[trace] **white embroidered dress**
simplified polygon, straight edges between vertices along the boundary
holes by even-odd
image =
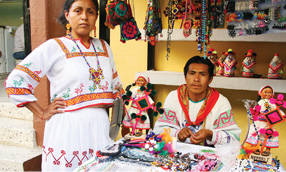
[[[240,136],[241,130],[237,125],[234,119],[232,110],[229,101],[223,95],[219,94],[219,97],[215,105],[207,117],[204,124],[196,126],[188,126],[194,133],[201,129],[205,126],[205,129],[209,129],[213,131],[213,136],[211,141],[207,140],[207,145],[214,145],[218,144],[219,145],[229,143],[234,140],[240,140]],[[186,127],[186,120],[184,112],[179,102],[177,90],[170,92],[166,99],[164,104],[165,112],[160,115],[159,119],[155,122],[154,133],[162,133],[164,130],[164,128],[171,128],[171,137],[177,137],[179,132],[182,128]],[[189,101],[189,116],[192,121],[195,121],[198,113],[203,103],[203,101],[196,103]],[[190,143],[190,139],[186,139],[185,142]]]
[[[96,85],[92,80],[89,80],[90,75],[89,68],[76,45],[70,38],[64,37],[60,38],[52,39],[47,41],[38,47],[15,68],[6,80],[6,89],[8,94],[11,99],[18,107],[22,107],[25,103],[37,101],[37,98],[33,96],[34,89],[39,83],[40,79],[46,74],[50,82],[50,92],[51,102],[56,97],[63,97],[67,105],[64,113],[56,114],[50,119],[46,121],[45,128],[42,159],[42,171],[71,171],[88,159],[95,155],[96,151],[103,148],[112,142],[109,136],[109,119],[105,108],[96,108],[91,106],[98,105],[105,107],[112,106],[114,100],[120,92],[113,88],[118,88],[121,84],[120,78],[118,77],[114,62],[113,55],[108,44],[102,40],[92,38],[104,77],[99,84]],[[97,59],[92,45],[85,47],[80,40],[75,40],[84,54],[91,67],[97,70]]]

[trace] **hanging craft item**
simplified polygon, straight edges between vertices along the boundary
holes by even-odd
[[[148,0],[147,5],[147,9],[145,21],[145,25],[143,29],[145,30],[145,40],[149,41],[150,44],[154,46],[156,41],[158,41],[158,34],[160,33],[162,38],[162,22],[161,17],[160,4],[159,0]]]
[[[132,18],[132,14],[131,10],[130,5],[126,0],[120,1],[122,0],[116,0],[112,1],[109,1],[106,6],[106,19],[105,24],[108,28],[113,29],[115,28],[115,26],[119,25],[127,21]]]
[[[131,7],[128,1],[127,3],[126,0],[118,3],[115,8],[115,12],[118,14],[116,15],[117,17],[119,13],[120,14],[124,16],[126,13],[125,7],[129,8],[127,9],[129,18],[125,21],[120,22],[121,37],[120,41],[124,43],[129,40],[135,39],[136,40],[142,39],[141,38],[141,34],[139,30],[136,22],[134,16],[133,18]]]
[[[124,23],[120,25],[121,31],[121,39],[120,41],[124,43],[129,40],[135,39],[136,40],[142,39],[141,38],[141,34],[138,28],[136,21],[135,22],[134,18],[131,18],[131,19]]]
[[[191,35],[192,31],[193,22],[191,14],[192,12],[191,4],[191,0],[184,0],[186,1],[182,3],[185,4],[184,9],[185,7],[184,18],[182,19],[181,30],[183,25],[183,34],[185,38],[189,37]]]
[[[164,14],[167,15],[168,19],[168,23],[167,40],[167,56],[166,54],[167,59],[167,61],[170,53],[171,38],[171,35],[173,32],[174,23],[176,18],[175,19],[176,14],[180,11],[178,7],[178,1],[174,0],[169,0],[168,5],[166,8],[166,11],[164,11]]]

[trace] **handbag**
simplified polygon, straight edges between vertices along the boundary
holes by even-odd
[[[113,0],[115,1],[110,1],[110,2],[106,4],[106,19],[105,24],[108,28],[113,29],[115,28],[115,26],[119,25],[126,22],[127,21],[132,18],[132,13],[130,5],[127,1],[128,0]]]
[[[141,34],[138,28],[136,21],[135,22],[134,18],[131,18],[131,19],[124,23],[120,25],[121,33],[121,37],[120,41],[124,43],[129,40],[135,39],[136,40],[142,39],[141,38]]]

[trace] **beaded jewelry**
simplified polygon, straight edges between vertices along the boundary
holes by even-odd
[[[83,53],[79,46],[72,36],[71,34],[69,35],[76,45],[85,61],[89,68],[90,75],[89,80],[92,80],[94,83],[94,88],[97,89],[97,86],[95,85],[98,85],[98,88],[101,89],[101,87],[100,83],[102,79],[104,79],[102,67],[101,69],[100,65],[99,60],[97,55],[95,46],[94,45],[92,40],[91,43],[93,47],[96,57],[97,61],[97,70],[95,70],[95,69],[91,67]]]

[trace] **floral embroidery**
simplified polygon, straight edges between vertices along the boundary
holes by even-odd
[[[84,160],[88,160],[88,154],[90,154],[92,158],[93,156],[94,151],[93,149],[89,149],[87,153],[87,151],[83,151],[81,154],[79,151],[73,151],[73,155],[71,159],[67,159],[67,154],[65,150],[61,150],[61,155],[59,157],[55,157],[54,152],[55,152],[53,148],[48,148],[47,152],[46,149],[44,145],[43,146],[43,156],[45,156],[45,161],[47,161],[49,157],[53,159],[53,165],[61,165],[61,163],[65,163],[65,165],[67,168],[71,168],[73,164],[72,165],[73,161],[78,160],[78,166],[80,166],[83,162]]]
[[[41,70],[39,71],[32,72],[31,70],[24,66],[18,65],[17,65],[15,69],[22,71],[26,73],[32,78],[36,81],[39,82],[40,82],[40,80],[41,78],[37,75],[41,73]]]
[[[99,52],[103,52],[102,48],[101,50],[100,47],[97,47],[97,48]]]
[[[92,86],[89,86],[89,89],[91,93],[94,93],[95,89],[95,84],[94,81]]]
[[[51,101],[52,103],[57,96],[57,94],[54,94],[53,99],[52,97]]]
[[[28,68],[29,67],[31,66],[32,62],[28,63],[23,65],[23,66]]]
[[[63,93],[63,97],[64,99],[68,99],[69,97],[69,92],[71,91],[70,88],[68,88],[67,93]]]
[[[70,58],[75,57],[82,56],[80,52],[73,52],[73,49],[72,52],[69,52],[69,51],[62,41],[60,39],[56,38],[54,40],[58,43],[66,55],[66,58]],[[103,40],[100,39],[101,45],[102,43],[103,51],[101,52],[96,52],[98,57],[99,56],[109,57],[109,55],[105,44]],[[96,56],[95,52],[83,52],[84,56]]]
[[[229,110],[221,114],[220,115],[215,121],[214,124],[214,129],[218,129],[228,127],[235,124],[234,117],[233,119],[233,114],[232,110]]]
[[[104,91],[102,92],[106,92],[108,90],[108,86],[109,84],[107,80],[105,85],[101,85],[101,89]]]
[[[22,77],[21,78],[19,81],[15,80],[13,80],[13,84],[15,87],[19,87],[23,84],[21,83],[24,82],[24,81]]]
[[[71,53],[75,52],[76,50],[75,46],[74,48],[73,46]]]
[[[80,85],[80,88],[76,88],[75,90],[75,94],[76,92],[78,96],[79,95],[83,92],[83,88],[84,86],[82,82]]]

